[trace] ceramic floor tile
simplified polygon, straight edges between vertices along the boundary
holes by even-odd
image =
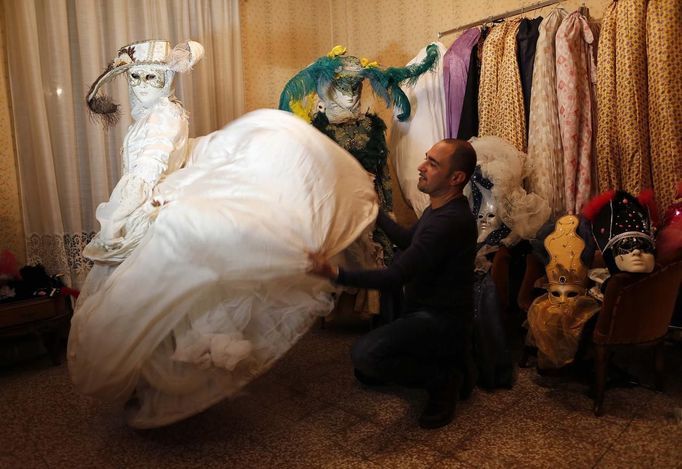
[[[595,464],[604,451],[603,447],[597,446],[555,430],[553,420],[547,418],[546,409],[537,408],[530,401],[527,405],[519,406],[479,433],[464,441],[455,449],[456,458],[474,466],[499,467],[558,467],[587,468]]]
[[[431,430],[421,429],[418,425],[415,417],[411,428],[405,430],[402,434],[405,438],[417,441],[445,455],[456,455],[458,446],[464,441],[484,431],[504,415],[497,410],[488,408],[482,402],[476,402],[473,398],[464,402],[460,402],[457,406],[454,420],[447,426]]]
[[[650,421],[642,420],[634,420],[610,447],[608,451],[599,462],[598,467],[645,467],[649,468],[682,467],[682,425],[671,421],[657,420]]]
[[[432,449],[417,442],[407,440],[399,441],[380,450],[368,459],[382,467],[408,468],[412,469],[437,467],[439,462],[443,459],[443,455]]]

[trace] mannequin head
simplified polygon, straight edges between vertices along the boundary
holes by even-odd
[[[655,267],[655,255],[653,232],[650,212],[655,209],[653,202],[653,196],[649,191],[642,193],[637,199],[625,191],[611,191],[603,194],[595,198],[585,207],[584,212],[587,218],[591,220],[594,238],[602,252],[604,260],[611,274],[622,271],[640,273],[650,273]]]
[[[651,273],[655,267],[654,246],[648,239],[637,237],[629,237],[621,240],[614,244],[613,248],[614,261],[616,266],[620,271],[638,273]]]
[[[89,110],[107,126],[115,124],[119,116],[119,106],[109,97],[101,93],[101,88],[107,83],[121,75],[125,75],[129,83],[129,95],[134,116],[142,108],[149,108],[161,99],[172,95],[172,85],[175,72],[186,73],[203,57],[204,49],[200,44],[194,41],[186,41],[171,48],[170,43],[164,40],[146,40],[130,44],[119,49],[116,56],[91,86],[86,97]]]

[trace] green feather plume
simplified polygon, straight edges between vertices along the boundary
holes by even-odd
[[[377,95],[384,100],[387,106],[396,108],[401,112],[396,116],[401,122],[410,117],[411,107],[408,98],[400,88],[401,85],[406,86],[413,86],[421,75],[426,72],[433,69],[437,65],[439,58],[439,53],[437,45],[431,43],[426,50],[426,56],[421,62],[402,67],[390,67],[384,70],[374,67],[369,67],[364,70],[365,77],[369,79],[372,88]]]
[[[290,102],[299,101],[312,92],[315,92],[319,83],[331,82],[334,78],[336,71],[341,65],[341,57],[335,57],[332,58],[325,56],[319,59],[298,73],[287,82],[280,96],[279,105],[279,109],[291,112]]]

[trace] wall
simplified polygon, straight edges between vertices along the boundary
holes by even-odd
[[[329,1],[303,0],[240,0],[241,34],[245,89],[245,111],[261,108],[276,108],[281,90],[288,80],[299,70],[327,52],[331,47],[331,18]]]
[[[6,55],[6,45],[4,25],[4,21],[0,21],[0,251],[8,249],[15,254],[20,265],[25,264],[25,248],[22,216],[18,185],[16,157],[11,118],[11,105]]]
[[[330,50],[336,43],[346,46],[350,54],[378,61],[385,66],[405,65],[424,46],[437,39],[437,32],[536,3],[538,0],[319,0],[240,0],[241,34],[246,88],[245,107],[247,111],[263,107],[276,107],[280,92],[287,80],[302,68]],[[585,4],[594,19],[600,19],[610,0],[568,0],[559,4],[570,12]],[[546,7],[526,15],[533,17],[548,13],[554,7]],[[441,38],[447,47],[456,39],[457,33]]]

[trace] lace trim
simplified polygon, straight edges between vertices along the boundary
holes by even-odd
[[[63,280],[66,284],[78,289],[83,283],[92,265],[91,261],[81,255],[84,248],[96,234],[95,232],[82,232],[80,233],[48,234],[31,233],[26,239],[27,255],[27,264],[42,264],[50,275],[64,274]]]

